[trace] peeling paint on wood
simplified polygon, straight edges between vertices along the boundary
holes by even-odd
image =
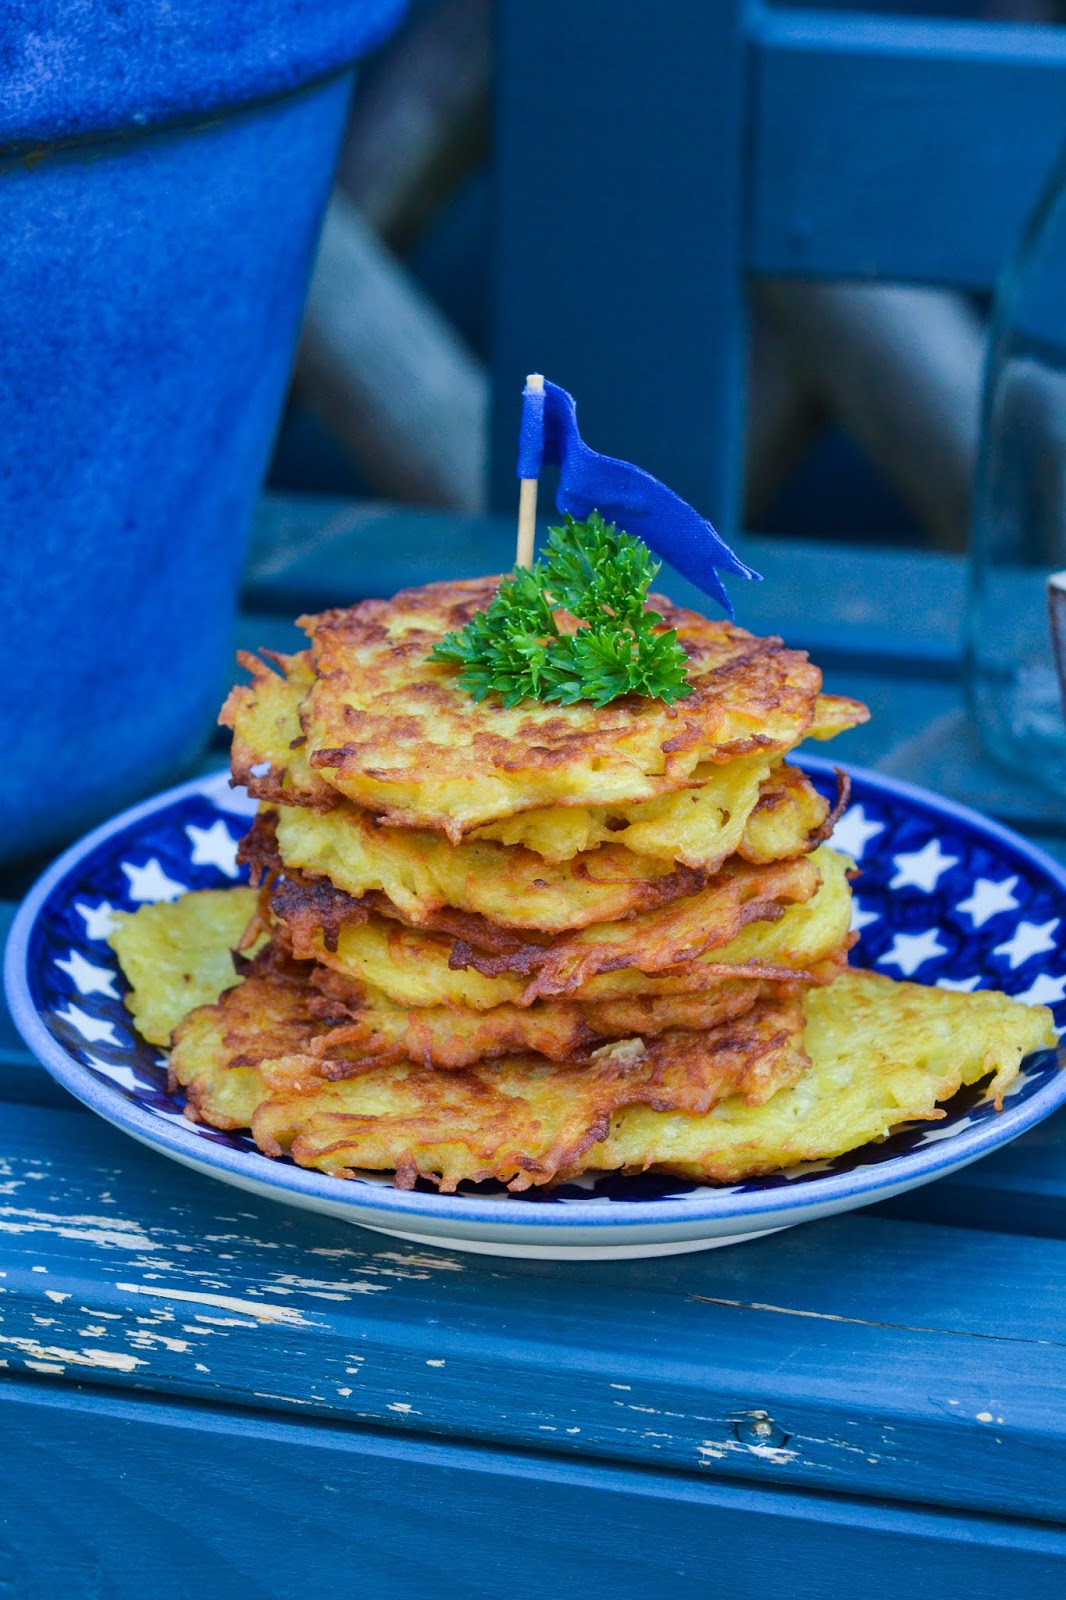
[[[291,1327],[308,1327],[312,1325],[301,1313],[290,1308],[264,1305],[254,1301],[220,1294],[119,1282],[115,1287],[122,1292],[159,1297],[184,1303],[197,1303],[241,1313],[253,1319],[252,1327],[258,1323],[275,1324]]]
[[[548,1263],[484,1261],[391,1244],[359,1230],[263,1202],[234,1216],[226,1191],[137,1149],[82,1116],[14,1107],[1,1138],[11,1182],[26,1175],[18,1127],[54,1152],[35,1188],[35,1208],[0,1213],[0,1340],[8,1370],[59,1383],[91,1376],[94,1383],[208,1400],[216,1409],[270,1408],[373,1429],[527,1447],[561,1457],[651,1463],[691,1477],[740,1478],[769,1484],[1066,1520],[1066,1487],[1046,1463],[1066,1449],[1066,1316],[1056,1286],[1066,1274],[1066,1244],[1047,1240],[1037,1270],[1005,1236],[854,1217],[708,1257],[569,1268]],[[948,1264],[954,1267],[947,1310],[939,1293]]]

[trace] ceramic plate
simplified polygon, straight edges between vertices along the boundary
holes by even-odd
[[[490,1252],[563,1258],[653,1255],[722,1245],[882,1199],[956,1170],[1026,1130],[1066,1100],[1066,1079],[1050,1050],[1030,1055],[998,1114],[980,1087],[963,1091],[949,1103],[947,1120],[901,1127],[890,1139],[843,1156],[722,1188],[667,1177],[597,1175],[545,1192],[514,1196],[493,1185],[471,1185],[454,1196],[441,1196],[427,1185],[405,1193],[379,1174],[347,1182],[261,1156],[248,1135],[225,1133],[187,1122],[180,1097],[167,1093],[164,1058],[136,1036],[122,1001],[125,984],[106,940],[111,912],[239,880],[234,849],[256,807],[221,774],[180,786],[124,813],[71,848],[39,881],[16,917],[6,955],[6,986],[13,1017],[29,1047],[68,1090],[119,1128],[188,1166],[251,1191],[417,1241]],[[853,915],[860,939],[851,960],[888,975],[966,991],[986,985],[1053,1008],[1061,1032],[1066,1025],[1066,870],[1007,830],[927,793],[869,772],[853,771],[852,800],[832,839],[861,864]],[[834,767],[824,760],[799,759],[826,794],[834,789]]]

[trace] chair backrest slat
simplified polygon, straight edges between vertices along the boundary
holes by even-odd
[[[711,517],[727,537],[736,528],[743,453],[747,332],[743,283],[745,273],[992,285],[1066,132],[1066,29],[771,8],[746,0],[652,6],[643,0],[500,0],[497,54],[497,182],[492,499],[513,508],[515,442],[522,377],[538,367],[579,395],[583,433],[594,447],[640,462]]]
[[[749,105],[751,165],[746,177],[749,223],[745,253],[747,269],[757,274],[905,280],[991,287],[1066,135],[1066,29],[1004,24],[968,24],[765,8],[753,14],[751,87]]]
[[[520,389],[525,372],[539,368],[577,394],[583,434],[594,447],[641,463],[690,501],[732,522],[736,486],[717,470],[720,460],[739,458],[742,449],[743,293],[740,274],[744,60],[741,0],[650,5],[647,0],[503,0],[497,40],[497,186],[494,352],[494,499],[502,508],[515,506],[514,466]]]

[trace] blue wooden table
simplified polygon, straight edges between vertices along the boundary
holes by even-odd
[[[723,1251],[656,1261],[566,1266],[433,1252],[243,1195],[147,1152],[77,1107],[27,1055],[6,1021],[0,1025],[0,1438],[0,1595],[17,1600],[172,1600],[189,1594],[279,1600],[344,1590],[387,1600],[488,1600],[526,1588],[565,1600],[617,1595],[897,1599],[902,1587],[922,1600],[1066,1594],[1066,1119],[1056,1119],[958,1176],[876,1208]],[[924,780],[994,812],[1066,855],[1066,822],[1058,803],[986,765],[970,746],[961,712],[958,643],[964,573],[953,558],[836,550],[831,570],[816,547],[750,539],[741,545],[769,580],[743,596],[741,622],[812,648],[832,685],[866,697],[875,720],[839,742],[840,756]],[[296,609],[507,562],[512,526],[319,502],[264,505],[240,629],[241,641],[287,645]]]

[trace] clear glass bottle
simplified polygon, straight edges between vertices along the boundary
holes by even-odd
[[[987,753],[1033,779],[1066,794],[1066,682],[1060,683],[1049,620],[1048,579],[1066,567],[1066,155],[1064,151],[1026,228],[999,289],[992,320],[984,390],[981,441],[975,482],[971,552],[971,584],[967,622],[967,684],[972,715]],[[1063,651],[1066,657],[1066,592],[1058,602]]]

